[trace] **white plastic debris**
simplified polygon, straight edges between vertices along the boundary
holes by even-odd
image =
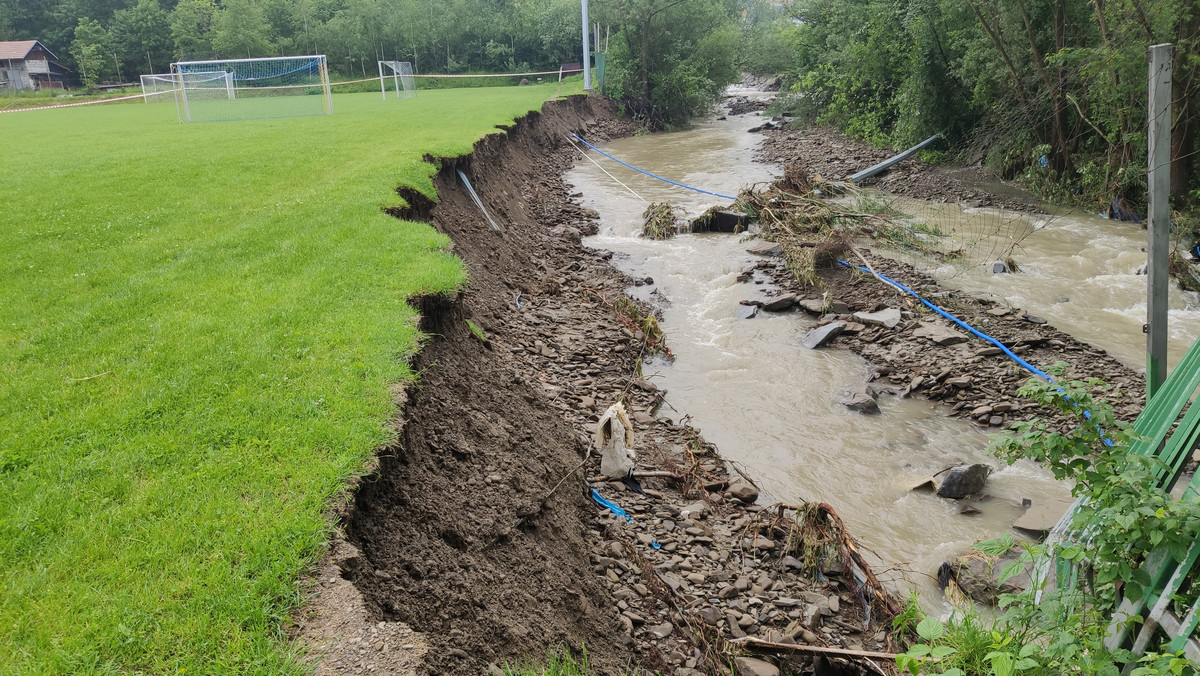
[[[635,439],[633,429],[624,406],[619,402],[612,405],[599,420],[594,438],[594,444],[601,457],[601,473],[607,477],[617,479],[629,476],[634,470],[636,455],[632,448]]]

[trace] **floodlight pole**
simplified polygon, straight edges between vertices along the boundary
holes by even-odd
[[[592,90],[590,73],[589,42],[589,29],[588,6],[587,0],[581,0],[582,4],[582,54],[583,58],[582,63],[584,78],[584,84],[583,89],[590,92]]]

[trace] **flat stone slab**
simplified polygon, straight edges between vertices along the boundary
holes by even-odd
[[[781,672],[779,669],[770,663],[760,659],[742,656],[735,659],[735,665],[738,676],[779,676]]]
[[[796,304],[797,298],[794,294],[784,294],[774,298],[762,302],[762,310],[769,312],[781,312],[791,308]]]
[[[756,255],[770,257],[775,257],[782,256],[783,252],[782,247],[776,243],[763,240],[756,240],[749,245],[746,250],[749,253]]]
[[[825,304],[824,299],[814,298],[812,299],[803,299],[798,301],[797,304],[803,309],[811,313],[819,315],[824,314],[825,310]]]
[[[816,349],[825,346],[839,335],[845,328],[845,322],[835,321],[810,331],[804,338],[802,342],[805,348]]]
[[[895,328],[901,321],[901,313],[899,309],[893,308],[888,308],[875,312],[857,312],[852,316],[859,322],[869,325],[882,326],[889,329]]]
[[[1015,520],[1013,526],[1018,529],[1033,532],[1049,532],[1072,506],[1073,502],[1057,499],[1035,500],[1020,518]]]
[[[967,336],[955,330],[941,324],[934,322],[920,324],[913,332],[913,336],[926,338],[938,345],[943,346],[948,346],[962,343],[967,341]]]

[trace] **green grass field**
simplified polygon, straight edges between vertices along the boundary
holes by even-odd
[[[335,116],[179,125],[172,105],[116,105],[0,115],[0,512],[0,673],[303,673],[280,631],[287,614],[301,600],[299,578],[320,553],[328,533],[327,510],[387,436],[387,421],[395,413],[389,385],[413,378],[404,365],[419,340],[406,299],[416,293],[453,290],[464,282],[464,267],[445,251],[448,241],[428,226],[398,221],[379,210],[399,201],[392,189],[403,183],[432,194],[431,168],[421,157],[465,154],[476,139],[564,91],[550,86],[427,91],[410,100],[381,102],[378,93],[335,96]]]

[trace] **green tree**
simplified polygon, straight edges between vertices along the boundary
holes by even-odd
[[[172,40],[170,19],[157,0],[139,0],[135,7],[115,12],[110,32],[113,45],[121,56],[127,72],[132,73],[141,70],[146,73],[163,72],[169,64],[172,50]]]
[[[736,64],[739,33],[733,18],[735,7],[715,0],[618,0],[612,15],[620,27],[609,57],[611,64],[606,86],[612,96],[621,99],[627,109],[653,127],[682,124],[712,104],[727,85],[737,80]]]
[[[115,75],[115,63],[111,60],[108,34],[98,21],[81,16],[74,32],[75,37],[70,46],[71,53],[79,67],[82,80],[87,87],[93,87],[101,81],[109,79]]]
[[[213,21],[212,40],[212,48],[220,58],[249,58],[270,56],[274,51],[269,39],[270,28],[261,5],[254,0],[225,0],[223,8],[217,11]]]
[[[15,36],[13,25],[13,20],[15,13],[13,7],[12,0],[0,0],[0,40],[12,40]]]
[[[213,0],[181,0],[170,14],[170,28],[174,46],[175,58],[183,60],[208,58],[213,56],[212,31],[217,8]]]

